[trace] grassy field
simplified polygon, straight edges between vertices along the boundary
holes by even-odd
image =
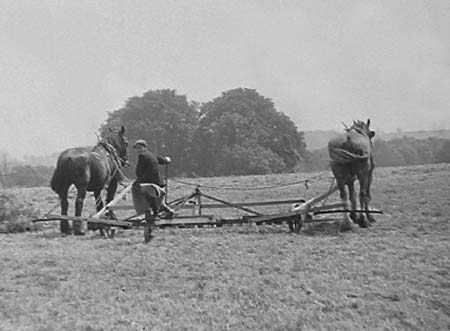
[[[287,226],[238,226],[219,228],[157,230],[155,239],[145,246],[141,230],[120,231],[112,241],[91,233],[83,237],[60,237],[56,223],[45,224],[40,231],[21,234],[0,235],[0,330],[362,330],[450,330],[450,216],[450,164],[377,169],[373,190],[373,206],[385,210],[373,227],[339,234],[332,224],[306,228],[298,235],[289,233]],[[305,196],[311,197],[326,190],[329,184],[329,174],[312,173],[228,178],[200,179],[194,181],[211,186],[269,186],[316,177]],[[209,193],[233,201],[304,197],[303,185],[259,191],[204,190]],[[18,191],[37,212],[45,213],[58,201],[48,188]],[[171,198],[192,189],[175,183],[171,188]],[[86,213],[92,206],[92,198],[88,199]]]

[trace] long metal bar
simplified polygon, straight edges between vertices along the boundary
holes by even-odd
[[[327,210],[339,208],[343,208],[347,207],[347,204],[344,202],[338,202],[340,203],[326,204],[328,205],[315,206],[311,207],[308,211],[309,212],[315,213],[322,210]]]
[[[80,221],[84,221],[92,223],[104,224],[114,226],[123,226],[127,227],[132,225],[132,223],[115,220],[100,219],[89,217],[79,217],[63,215],[52,214],[48,214],[46,218],[32,220],[32,222],[50,221],[65,220]]]
[[[257,201],[244,203],[242,202],[232,202],[233,206],[225,205],[222,203],[202,203],[202,209],[212,209],[225,208],[229,208],[237,206],[241,207],[250,206],[266,206],[275,205],[288,204],[303,203],[302,199],[291,199],[289,200],[284,200],[262,201]],[[134,209],[134,206],[130,205],[118,205],[113,208],[115,210],[127,210]],[[190,209],[193,207],[184,205],[176,209]],[[171,205],[174,203],[172,202],[169,204]],[[342,207],[340,205],[336,207]]]
[[[338,190],[338,189],[337,185],[335,185],[326,192],[307,201],[299,206],[292,209],[292,211],[302,212],[306,212],[316,203],[326,198]]]
[[[325,210],[315,211],[312,213],[317,214],[322,214],[341,213],[348,213],[352,212],[352,210],[342,209],[338,209],[340,210],[333,209],[335,210]],[[353,212],[375,214],[383,214],[383,211],[381,210],[377,210],[373,209],[368,211],[357,209],[358,210],[353,210]]]
[[[203,193],[200,193],[202,196],[211,200],[219,202],[225,205],[226,205],[251,213],[255,215],[262,216],[263,214],[254,210],[247,208],[228,202],[227,201],[216,198]]]
[[[187,196],[186,196],[181,200],[174,206],[171,205],[173,204],[168,204],[176,211],[180,209],[191,199],[197,196],[197,191],[194,191],[194,192]]]
[[[301,203],[303,199],[291,199],[289,200],[283,200],[263,201],[241,202],[232,202],[230,203],[234,206],[228,206],[229,207],[233,207],[238,206],[242,207],[249,206],[268,206],[272,205],[289,204]],[[227,206],[224,206],[223,203],[218,204],[208,203],[203,203],[201,208],[207,208],[211,209],[216,208],[226,208]]]

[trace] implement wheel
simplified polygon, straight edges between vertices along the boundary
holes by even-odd
[[[290,231],[296,233],[300,233],[301,229],[303,224],[301,215],[299,214],[294,220],[290,220],[288,223]]]

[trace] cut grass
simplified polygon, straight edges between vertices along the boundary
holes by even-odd
[[[232,330],[441,330],[450,328],[450,280],[448,204],[450,193],[449,165],[434,165],[431,172],[427,166],[378,169],[373,192],[374,205],[387,211],[372,228],[344,234],[316,230],[312,236],[306,231],[299,235],[289,233],[286,226],[238,226],[218,228],[158,230],[151,244],[144,245],[142,231],[130,230],[119,233],[115,240],[106,240],[93,233],[83,237],[60,237],[56,225],[49,225],[44,232],[0,236],[0,329],[11,330]],[[256,186],[297,180],[310,174],[289,174],[284,175],[205,179],[205,183],[215,185]],[[221,191],[219,197],[233,201],[242,201],[241,195],[247,194],[249,200],[288,198],[303,196],[303,190],[293,186],[285,192],[280,188],[252,194]],[[313,183],[309,196],[321,193],[328,187],[327,179]],[[171,187],[172,195],[191,188]],[[47,194],[42,194],[41,209],[46,210]]]

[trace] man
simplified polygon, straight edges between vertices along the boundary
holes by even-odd
[[[163,188],[167,185],[162,179],[159,172],[159,165],[163,165],[171,163],[170,157],[164,157],[156,156],[148,150],[148,146],[146,141],[142,139],[136,141],[133,147],[138,152],[138,160],[135,171],[136,176],[136,180],[133,184],[133,199],[137,212],[144,212],[148,225],[149,237],[151,234],[151,227],[153,224],[154,218],[158,215],[160,211],[164,211],[167,217],[173,217],[174,212],[171,208],[167,206],[164,200],[165,192]]]

